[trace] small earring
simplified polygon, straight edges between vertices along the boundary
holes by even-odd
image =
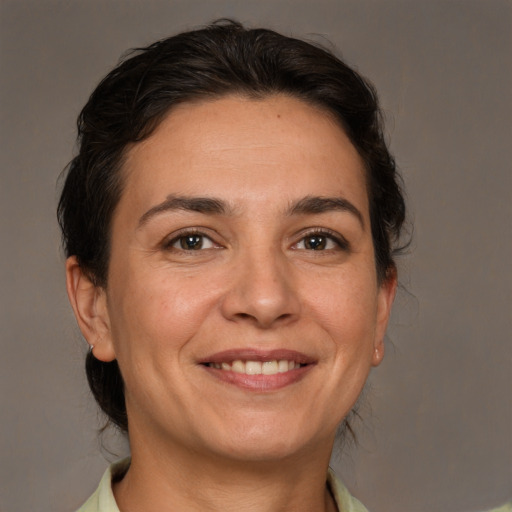
[[[92,353],[94,346],[94,345],[90,344],[88,349],[90,353],[91,351]]]

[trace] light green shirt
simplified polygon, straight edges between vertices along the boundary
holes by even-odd
[[[96,491],[77,512],[120,512],[113,495],[111,483],[113,478],[121,478],[129,467],[130,459],[126,458],[110,466],[105,473]],[[358,500],[351,496],[348,490],[329,468],[327,481],[337,505],[339,512],[369,512]],[[488,512],[512,512],[512,502],[511,502]]]
[[[111,465],[104,474],[100,483],[96,491],[77,512],[119,512],[112,490],[111,480],[124,474],[128,468],[130,460],[128,458]],[[366,508],[356,499],[352,497],[347,489],[331,470],[328,471],[327,481],[340,512],[368,512]]]
[[[512,512],[512,502],[510,502],[498,508],[492,510],[489,512]]]

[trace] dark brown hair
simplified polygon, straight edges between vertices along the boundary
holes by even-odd
[[[231,20],[221,20],[202,29],[183,33],[157,42],[146,48],[134,50],[97,86],[78,118],[78,134],[79,152],[69,165],[58,208],[58,217],[63,236],[63,244],[67,256],[75,255],[81,267],[97,286],[107,287],[111,220],[123,190],[122,165],[127,147],[148,137],[167,113],[176,105],[193,100],[219,97],[229,94],[238,94],[253,98],[261,98],[278,93],[289,95],[321,109],[338,120],[365,163],[377,276],[381,282],[395,266],[393,256],[405,217],[405,207],[394,162],[383,137],[381,115],[375,90],[368,81],[324,48],[265,29],[249,29]],[[96,359],[89,353],[85,364],[91,390],[100,406],[114,424],[124,431],[128,429],[122,377],[117,362],[105,363]]]

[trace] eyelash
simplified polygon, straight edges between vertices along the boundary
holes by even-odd
[[[337,233],[324,228],[315,228],[301,234],[300,240],[292,245],[292,250],[302,250],[314,252],[323,252],[337,250],[350,251],[350,244],[346,239]],[[162,245],[164,250],[182,251],[187,253],[198,252],[202,250],[218,249],[223,247],[218,244],[209,236],[197,229],[186,229],[176,234],[170,239],[164,241]],[[327,244],[330,240],[337,246],[333,248],[313,249],[304,248],[298,249],[298,245],[305,242],[308,239],[316,238],[324,238]],[[201,247],[198,249],[189,249],[181,247],[173,247],[182,240],[188,237],[201,237]],[[212,245],[211,247],[203,247],[205,240],[209,241]]]
[[[307,239],[316,237],[320,238],[324,238],[333,242],[337,246],[333,248],[319,250],[311,249],[295,249],[298,250],[305,250],[313,252],[323,252],[337,250],[337,249],[346,251],[350,251],[350,245],[348,241],[342,236],[340,234],[325,228],[315,228],[308,231],[302,235],[299,241],[295,243],[292,247],[296,247],[299,243],[303,243]]]

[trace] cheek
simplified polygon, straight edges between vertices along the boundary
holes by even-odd
[[[132,276],[136,275],[132,271],[130,279],[118,280],[115,295],[111,297],[110,305],[112,334],[118,358],[123,359],[123,355],[137,353],[138,357],[150,357],[153,352],[162,355],[179,350],[197,331],[215,303],[213,293],[201,288],[194,279],[176,279],[176,274],[164,272],[146,273],[137,279]]]
[[[311,290],[306,296],[310,306],[326,325],[330,325],[334,328],[351,329],[371,330],[374,325],[376,317],[378,290],[373,270],[367,268],[361,269],[356,265],[326,275],[323,280],[312,287],[310,282],[308,287],[303,285],[304,289]]]
[[[164,279],[154,280],[144,279],[140,282],[130,281],[117,288],[111,311],[112,340],[114,344],[116,356],[125,384],[125,394],[127,402],[131,404],[154,404],[155,395],[162,397],[170,390],[178,387],[183,371],[187,368],[190,361],[187,350],[190,340],[198,330],[204,309],[201,303],[201,294],[183,294]],[[169,386],[170,375],[175,383]]]
[[[362,370],[370,364],[374,349],[374,344],[376,336],[377,314],[377,287],[375,278],[372,270],[363,272],[348,269],[324,281],[323,286],[313,288],[307,299],[307,307],[314,322],[326,332],[331,344],[325,347],[328,357],[334,350],[335,356],[335,363],[340,374],[345,373],[351,368],[360,366]]]
[[[371,271],[360,273],[343,271],[325,281],[321,290],[317,289],[309,294],[307,311],[314,330],[324,342],[320,345],[321,357],[319,367],[323,373],[322,393],[318,393],[315,399],[317,409],[326,411],[327,419],[322,418],[326,427],[333,428],[347,415],[358,399],[371,369],[376,327],[377,296],[375,280]]]

